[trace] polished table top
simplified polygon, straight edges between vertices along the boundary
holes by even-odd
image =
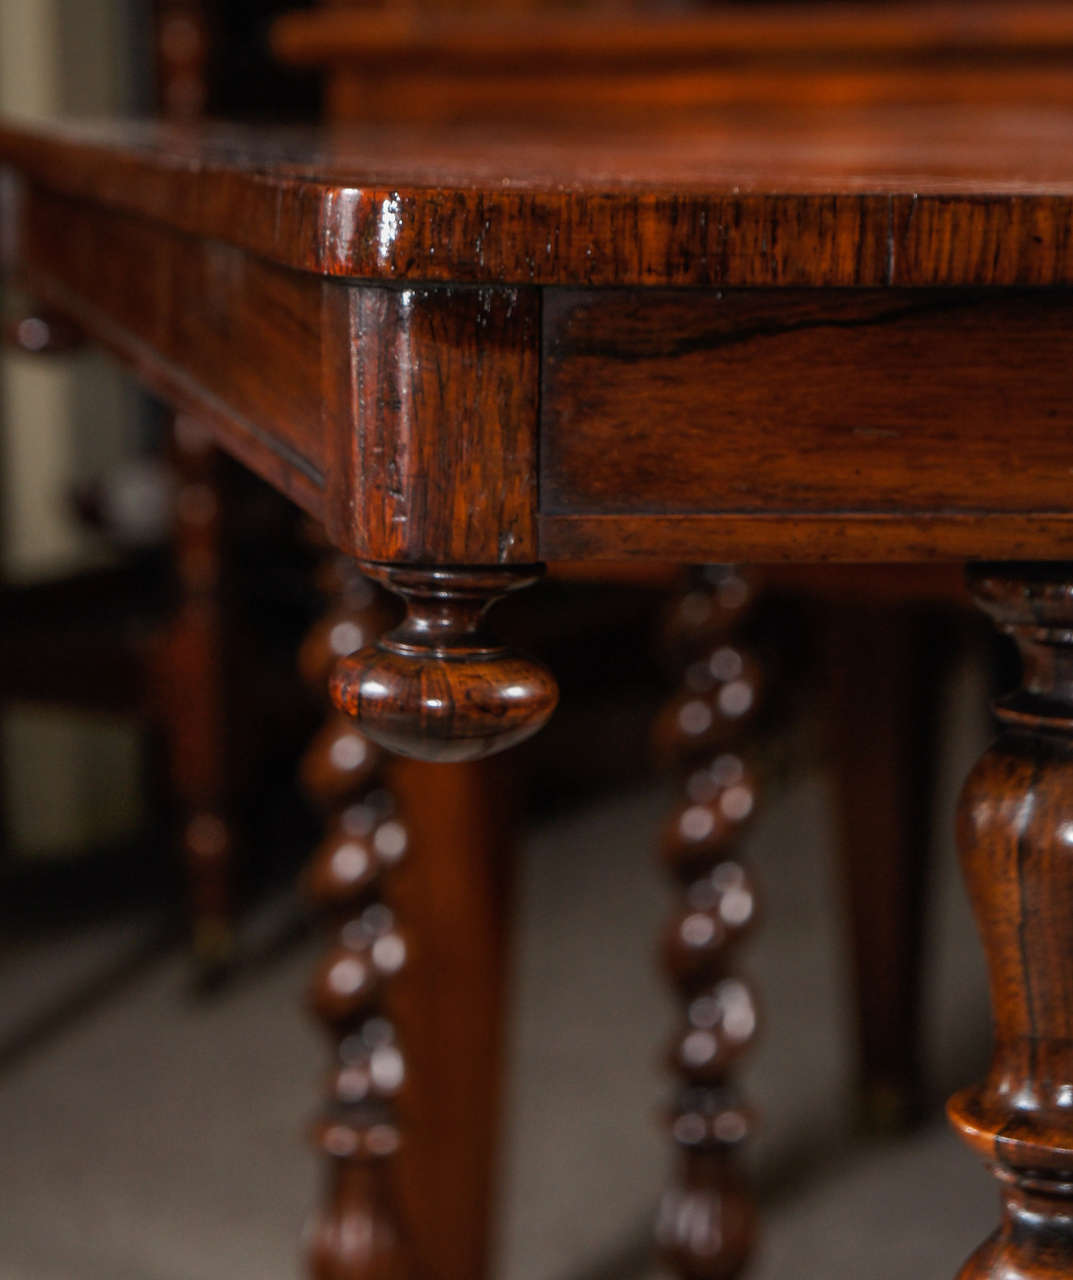
[[[144,215],[192,233],[231,242],[290,267],[368,279],[549,284],[920,285],[1056,284],[1073,282],[1069,227],[1073,196],[1073,108],[1010,104],[992,106],[810,107],[692,112],[648,130],[522,125],[267,131],[226,126],[178,127],[140,121],[0,127],[0,157],[52,189]]]
[[[31,288],[133,362],[166,397],[200,415],[228,447],[324,522],[338,546],[379,562],[510,565],[551,558],[798,559],[1062,558],[1072,515],[1073,434],[1067,430],[1073,318],[1063,286],[1073,284],[1073,109],[1009,105],[695,111],[659,128],[379,128],[289,133],[117,123],[0,127],[0,159],[22,175],[15,256]]]

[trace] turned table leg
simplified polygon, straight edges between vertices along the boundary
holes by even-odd
[[[827,729],[833,764],[831,783],[838,828],[838,872],[846,904],[856,1013],[858,1093],[861,1118],[867,1129],[881,1133],[900,1130],[917,1118],[922,1105],[921,1048],[922,971],[928,859],[932,838],[940,701],[935,694],[953,656],[949,617],[907,605],[853,600],[825,605],[824,653],[827,660]]]
[[[436,958],[421,955],[422,947],[446,942],[447,931],[397,926],[389,902],[418,904],[417,893],[406,891],[406,874],[393,877],[401,893],[383,878],[383,860],[373,846],[362,860],[362,884],[336,893],[338,850],[330,840],[315,862],[314,885],[320,899],[347,905],[335,947],[320,970],[314,995],[316,1009],[335,1035],[340,1057],[328,1118],[320,1128],[320,1143],[335,1167],[328,1206],[314,1234],[311,1269],[316,1280],[441,1280],[449,1275],[474,1280],[484,1265],[482,1234],[485,1227],[498,1049],[496,1030],[501,974],[479,974],[478,1000],[462,1019],[478,1036],[467,1045],[454,1027],[438,1047],[426,1038],[414,1057],[417,1079],[412,1082],[405,1032],[433,1009],[431,971],[419,979],[416,970]],[[555,683],[541,665],[516,657],[490,638],[482,618],[491,600],[533,579],[533,571],[364,567],[404,598],[407,610],[404,622],[372,644],[369,628],[358,641],[367,647],[338,663],[332,685],[335,703],[358,722],[340,716],[326,732],[326,742],[349,731],[375,752],[372,737],[402,756],[466,764],[449,775],[427,774],[422,806],[442,800],[440,814],[424,807],[418,826],[439,857],[423,887],[425,904],[435,888],[437,910],[449,914],[452,899],[477,894],[482,907],[476,919],[486,937],[462,939],[441,970],[444,978],[501,949],[500,883],[489,853],[497,832],[470,825],[475,841],[435,840],[437,820],[472,823],[479,807],[487,824],[495,809],[484,810],[488,777],[473,763],[539,729],[555,704]],[[425,1164],[426,1151],[402,1152],[406,1125],[417,1141],[442,1119],[467,1148]],[[420,1199],[440,1179],[447,1200],[461,1206],[466,1220],[444,1223],[439,1208]],[[378,1073],[365,1043],[374,1032],[392,1051],[392,1070]],[[440,1230],[446,1240],[452,1226],[470,1237],[426,1258],[426,1243]],[[416,772],[395,768],[412,803]],[[479,1124],[470,1135],[460,1131],[458,1122],[475,1116]],[[337,569],[357,583],[357,569],[343,561]],[[308,782],[326,771],[319,764],[306,770]],[[441,1006],[453,993],[441,987],[437,993]],[[490,1096],[473,1098],[472,1089],[488,1088]],[[369,1147],[369,1132],[377,1134],[377,1151]],[[469,1094],[460,1110],[455,1105],[463,1090]],[[315,748],[311,761],[332,754]]]
[[[986,1081],[957,1095],[949,1105],[952,1122],[999,1180],[1003,1204],[1002,1225],[960,1270],[959,1280],[1063,1280],[1073,1274],[1073,574],[1063,566],[1004,566],[974,569],[969,577],[977,602],[1018,645],[1024,670],[1021,686],[996,706],[1002,732],[967,779],[959,805],[958,834],[964,873],[988,959],[995,1028],[993,1060]]]
[[[413,940],[414,959],[392,984],[396,1021],[406,1054],[407,1085],[400,1103],[400,1119],[408,1136],[397,1161],[400,1206],[408,1226],[416,1276],[430,1280],[484,1280],[491,1276],[498,1192],[497,1159],[504,1062],[504,1016],[508,992],[514,818],[510,755],[460,764],[439,764],[395,758],[389,762],[388,778],[409,832],[411,852],[385,885],[386,898]]]
[[[755,1035],[756,1012],[749,986],[733,972],[733,950],[755,916],[755,898],[748,874],[734,855],[734,845],[755,807],[756,785],[741,752],[742,732],[754,719],[760,693],[759,669],[740,645],[740,627],[753,600],[753,586],[735,569],[715,566],[700,571],[673,608],[668,627],[668,644],[683,666],[683,684],[657,723],[657,746],[676,763],[681,795],[664,833],[662,857],[678,888],[678,899],[663,942],[664,961],[684,1007],[684,1024],[671,1046],[670,1064],[679,1082],[671,1110],[671,1130],[679,1166],[661,1202],[655,1230],[660,1251],[672,1272],[686,1280],[724,1280],[739,1273],[748,1256],[753,1234],[753,1210],[733,1156],[749,1130],[749,1117],[731,1081],[730,1072]]]
[[[312,1227],[309,1252],[310,1274],[317,1280],[400,1280],[411,1275],[406,1241],[397,1204],[396,1157],[399,1144],[397,1101],[406,1077],[406,1063],[390,1005],[391,984],[411,958],[409,942],[385,899],[385,882],[407,852],[408,835],[389,794],[378,785],[383,753],[345,716],[333,708],[302,759],[304,787],[325,816],[326,835],[314,855],[308,878],[308,894],[323,912],[330,930],[329,947],[317,970],[311,989],[311,1006],[331,1038],[333,1053],[325,1106],[315,1131],[316,1144],[327,1162],[327,1184],[321,1210]],[[306,682],[322,691],[337,659],[371,642],[390,618],[383,594],[346,557],[330,552],[323,560],[317,581],[333,604],[304,641],[298,660]]]
[[[221,591],[221,513],[218,453],[208,433],[190,417],[177,413],[174,424],[174,459],[175,479],[174,552],[179,599],[176,610],[166,629],[166,657],[157,680],[164,690],[173,789],[179,813],[181,850],[187,872],[194,955],[199,981],[210,984],[225,973],[233,952],[233,834],[227,811],[225,659],[225,629]]]

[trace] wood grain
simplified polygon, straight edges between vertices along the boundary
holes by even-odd
[[[916,285],[1049,285],[1073,283],[1073,107],[1010,103],[925,106],[815,105],[693,115],[646,128],[529,123],[457,127],[363,127],[277,132],[221,126],[182,129],[145,123],[0,126],[0,159],[51,190],[164,223],[177,231],[238,246],[279,264],[324,274],[393,281],[516,284],[825,286]]]
[[[1018,688],[995,706],[1002,731],[966,780],[958,809],[958,842],[964,874],[988,961],[995,1028],[992,1066],[983,1084],[960,1092],[950,1103],[950,1117],[964,1139],[985,1161],[1000,1181],[1004,1210],[1001,1226],[959,1271],[959,1280],[1056,1280],[1073,1272],[1073,1214],[1071,1208],[1073,1137],[1069,1100],[1073,1090],[1073,867],[1069,856],[1071,807],[1073,803],[1073,588],[1068,565],[982,566],[970,575],[977,602],[1018,645],[1025,672]]]
[[[230,451],[313,514],[322,512],[325,456],[320,428],[320,348],[321,282],[312,276],[286,271],[218,241],[195,240],[164,225],[83,201],[74,201],[38,187],[25,191],[20,218],[19,269],[32,294],[78,321],[85,331],[132,363],[142,379],[177,407],[202,421]]]
[[[410,1230],[415,1276],[423,1280],[484,1280],[494,1274],[492,1249],[501,1172],[497,1160],[504,1078],[505,1024],[510,993],[514,804],[518,768],[510,755],[472,764],[430,765],[399,759],[391,761],[390,781],[412,837],[412,855],[387,884],[387,899],[414,938],[415,960],[391,988],[392,1012],[408,1051],[408,1084],[400,1100],[401,1120],[411,1140],[404,1143],[398,1157],[400,1196]]]
[[[495,600],[536,581],[542,567],[435,568],[365,563],[362,569],[405,600],[406,618],[376,643],[340,661],[331,680],[331,697],[338,708],[354,718],[368,736],[397,755],[439,763],[472,762],[519,744],[542,727],[557,705],[558,691],[553,675],[542,663],[514,652],[495,639],[484,616]]]
[[[887,558],[911,552],[915,523],[936,546],[940,527],[952,544],[960,518],[970,539],[987,541],[987,525],[1007,515],[1069,515],[1073,450],[1066,429],[1073,334],[1068,302],[1060,293],[888,291],[553,292],[545,302],[541,472],[542,554],[598,554],[601,540],[622,550],[649,525],[658,525],[668,553],[706,543],[709,559],[740,534],[743,554],[764,550],[762,530],[780,516],[811,544],[825,521],[832,535],[828,554],[850,558],[896,514],[902,547],[884,542]],[[674,546],[676,528],[687,544]]]
[[[531,563],[537,558],[535,520],[536,493],[539,301],[533,289],[390,289],[365,286],[325,290],[324,361],[326,436],[334,430],[328,500],[330,536],[352,554],[368,559],[467,564]]]

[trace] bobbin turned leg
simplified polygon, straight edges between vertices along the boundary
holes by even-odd
[[[407,960],[408,946],[383,898],[384,877],[406,852],[407,835],[388,794],[376,787],[383,755],[348,718],[332,708],[302,761],[304,787],[324,814],[327,835],[315,853],[308,879],[308,893],[325,914],[330,930],[330,946],[315,975],[310,1002],[333,1042],[333,1059],[326,1106],[316,1128],[316,1144],[329,1163],[324,1205],[311,1230],[310,1273],[317,1280],[396,1280],[409,1275],[407,1249],[396,1205],[393,1158],[399,1144],[396,1099],[405,1077],[405,1065],[390,1010],[390,982]],[[304,641],[298,660],[306,682],[322,692],[337,659],[371,642],[391,617],[384,597],[347,558],[330,551],[321,565],[317,584],[334,603]]]
[[[669,1060],[679,1082],[671,1111],[671,1132],[678,1154],[678,1170],[660,1205],[656,1230],[659,1249],[672,1272],[685,1280],[728,1280],[739,1273],[748,1256],[753,1234],[753,1210],[733,1157],[747,1134],[750,1120],[729,1078],[733,1067],[753,1039],[757,1017],[750,988],[731,971],[733,947],[754,920],[755,902],[748,874],[733,854],[734,844],[755,806],[755,782],[740,752],[740,736],[757,710],[760,680],[757,666],[741,648],[737,633],[753,599],[753,586],[734,569],[714,567],[699,572],[672,612],[668,629],[670,645],[684,667],[683,684],[657,724],[657,744],[676,763],[682,795],[664,834],[662,856],[681,893],[663,947],[666,966],[685,1007],[685,1024],[673,1043]]]
[[[1020,688],[996,705],[1002,732],[967,779],[959,805],[958,834],[964,873],[988,959],[995,1028],[992,1066],[984,1083],[954,1096],[949,1109],[953,1123],[999,1179],[1003,1203],[1002,1225],[959,1271],[959,1280],[1056,1280],[1073,1275],[1073,567],[1040,565],[975,568],[969,577],[977,601],[1018,645],[1025,670]]]

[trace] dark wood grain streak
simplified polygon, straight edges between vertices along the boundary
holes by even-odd
[[[351,553],[371,560],[435,561],[460,564],[531,563],[536,557],[535,511],[539,364],[539,298],[534,290],[503,289],[385,288],[357,286],[325,289],[324,352],[325,414],[337,435],[331,447],[336,460],[329,477],[329,533]]]
[[[553,675],[542,663],[515,653],[496,640],[484,616],[496,600],[537,580],[543,567],[430,568],[363,563],[364,571],[404,599],[407,614],[401,623],[376,642],[339,662],[330,684],[334,705],[354,718],[373,740],[398,755],[420,760],[449,763],[475,761],[517,745],[542,727],[557,705],[558,691]]]
[[[818,294],[812,291],[550,294],[545,307],[546,350],[541,469],[541,510],[546,514],[733,514],[771,510],[799,514],[845,511],[914,514],[1073,509],[1070,391],[1073,386],[1073,308],[1067,295],[886,290]],[[674,422],[675,448],[644,426],[649,414]]]
[[[514,284],[828,286],[921,285],[1040,285],[1073,283],[1073,107],[1016,104],[858,107],[842,104],[692,115],[651,129],[524,125],[458,128],[375,127],[267,133],[222,126],[183,129],[151,124],[0,126],[0,159],[53,191],[158,221],[191,235],[230,243],[283,265],[324,274],[397,281]]]
[[[1070,475],[1073,459],[1069,403],[1073,349],[1073,310],[1066,292],[898,290],[874,291],[548,291],[544,307],[540,554],[547,559],[655,553],[683,559],[735,555],[755,560],[968,558],[987,554],[1055,556],[1073,535]]]

